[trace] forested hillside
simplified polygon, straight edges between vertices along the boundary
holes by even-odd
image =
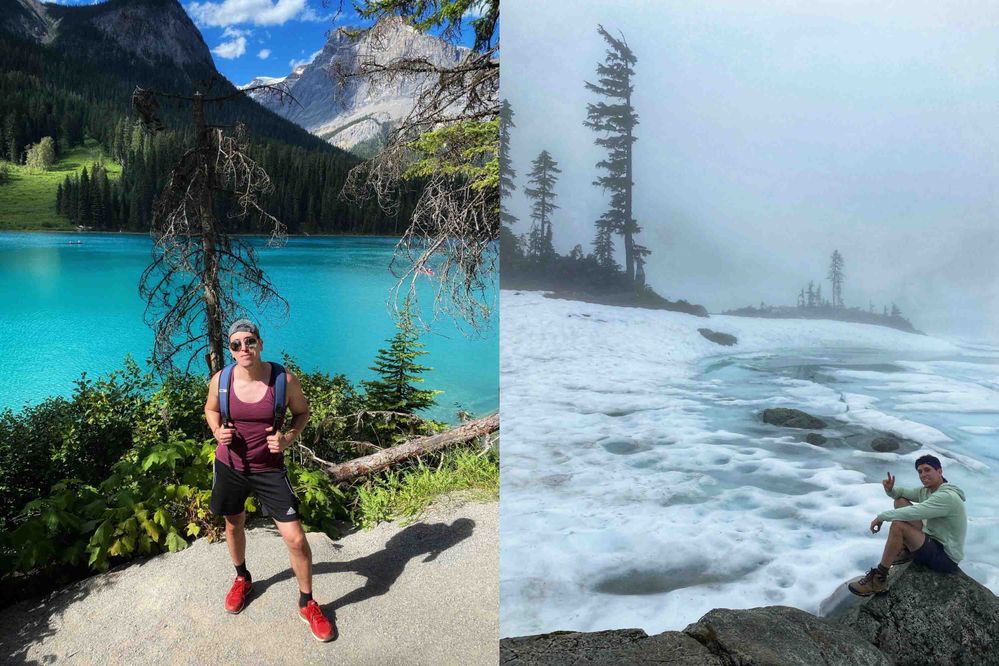
[[[156,134],[143,129],[130,103],[135,86],[188,96],[215,76],[211,94],[219,97],[237,89],[217,73],[201,37],[175,0],[114,1],[90,7],[43,6],[54,26],[45,40],[0,24],[0,159],[23,165],[27,148],[47,136],[56,140],[57,155],[93,137],[111,158],[123,166],[122,178],[93,186],[93,178],[68,177],[51,206],[71,223],[99,229],[143,231],[149,228],[152,205],[177,158],[193,143],[189,106],[165,105],[159,110],[166,127]],[[252,155],[270,175],[276,188],[264,201],[268,210],[287,225],[291,233],[398,233],[412,208],[404,205],[397,217],[386,217],[373,202],[359,208],[339,199],[341,187],[356,158],[327,144],[247,98],[239,97],[223,104],[208,105],[208,122],[224,126],[245,123]],[[108,24],[108,15],[122,23],[121,14],[132,21],[110,33],[93,27]],[[145,25],[142,12],[166,12],[165,17]],[[158,49],[149,49],[146,44],[157,44],[157,31],[173,31]],[[0,10],[23,8],[19,0],[0,0]],[[254,220],[250,219],[238,231],[254,231]],[[176,48],[178,32],[187,43],[183,49]],[[219,213],[225,216],[227,204],[222,201]]]

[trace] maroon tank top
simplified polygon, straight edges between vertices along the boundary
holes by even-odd
[[[274,425],[274,383],[276,374],[271,364],[271,376],[268,382],[268,387],[262,399],[254,403],[247,403],[239,399],[234,388],[229,391],[229,410],[236,432],[228,446],[218,445],[216,451],[216,458],[237,471],[253,473],[280,470],[284,467],[283,453],[270,453],[266,439],[269,434],[266,429]]]

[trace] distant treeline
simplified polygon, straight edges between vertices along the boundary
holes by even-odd
[[[0,34],[0,158],[23,165],[27,147],[47,136],[56,140],[57,153],[83,143],[87,136],[99,142],[107,155],[124,166],[121,178],[108,184],[108,193],[93,190],[93,174],[64,183],[58,210],[75,224],[101,229],[148,230],[153,202],[178,157],[193,143],[189,109],[166,106],[161,110],[167,130],[154,135],[140,129],[131,107],[131,96],[136,84],[168,92],[191,93],[195,84],[217,74],[204,66],[179,67],[170,62],[158,67],[122,55],[111,39],[90,47],[90,51],[117,53],[119,57],[67,56],[65,51]],[[247,125],[253,154],[274,181],[275,192],[266,199],[267,209],[296,233],[399,233],[411,214],[415,196],[406,199],[395,216],[388,216],[371,200],[357,207],[338,198],[347,173],[360,160],[327,144],[247,98],[239,98],[224,105],[209,105],[210,123],[225,126],[241,122]],[[212,92],[225,93],[235,90],[228,82],[217,83]],[[252,220],[242,228],[234,231],[252,231]],[[227,203],[222,201],[220,214],[227,214]]]
[[[773,318],[793,318],[830,319],[886,326],[909,332],[920,333],[903,314],[893,301],[890,311],[887,305],[883,306],[881,314],[877,312],[872,301],[867,310],[857,307],[846,307],[843,300],[842,293],[845,276],[844,271],[844,259],[836,249],[831,256],[827,278],[832,284],[832,299],[825,299],[822,294],[822,285],[813,280],[799,291],[796,306],[768,305],[762,301],[758,307],[748,306],[723,312],[727,315]]]

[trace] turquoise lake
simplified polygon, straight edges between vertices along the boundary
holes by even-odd
[[[152,240],[146,235],[0,232],[0,300],[5,306],[0,319],[0,354],[7,379],[0,383],[0,408],[18,409],[56,395],[68,396],[83,372],[93,378],[119,367],[128,353],[144,366],[152,348],[153,334],[143,319],[145,303],[138,294],[138,279],[151,260]],[[396,239],[371,237],[291,238],[282,248],[267,248],[264,239],[252,239],[261,267],[290,306],[288,316],[263,315],[259,319],[265,359],[279,361],[285,351],[304,369],[346,374],[354,383],[375,376],[369,368],[379,348],[395,334],[395,323],[387,303],[395,279],[388,269]],[[451,319],[437,321],[420,337],[428,353],[419,361],[433,370],[424,374],[424,387],[443,391],[431,416],[453,422],[458,406],[476,415],[498,409],[498,316],[495,312],[489,326],[472,338],[462,333]],[[421,304],[429,304],[434,297],[430,278],[421,278]],[[205,372],[202,362],[191,365],[194,371]]]

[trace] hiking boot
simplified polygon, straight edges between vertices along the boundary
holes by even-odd
[[[848,585],[849,590],[853,593],[860,596],[870,596],[887,591],[887,577],[876,567],[870,570],[861,578],[858,581],[852,582]]]
[[[893,562],[891,566],[901,565],[910,562],[912,559],[912,552],[907,548],[903,548],[900,553]]]
[[[305,607],[299,609],[300,618],[309,625],[315,639],[322,642],[327,642],[335,639],[335,629],[333,623],[325,617],[318,603],[314,600],[309,600]]]
[[[242,576],[237,576],[233,584],[225,598],[225,609],[228,613],[237,614],[241,612],[245,607],[247,600],[252,592],[252,582],[248,581]]]

